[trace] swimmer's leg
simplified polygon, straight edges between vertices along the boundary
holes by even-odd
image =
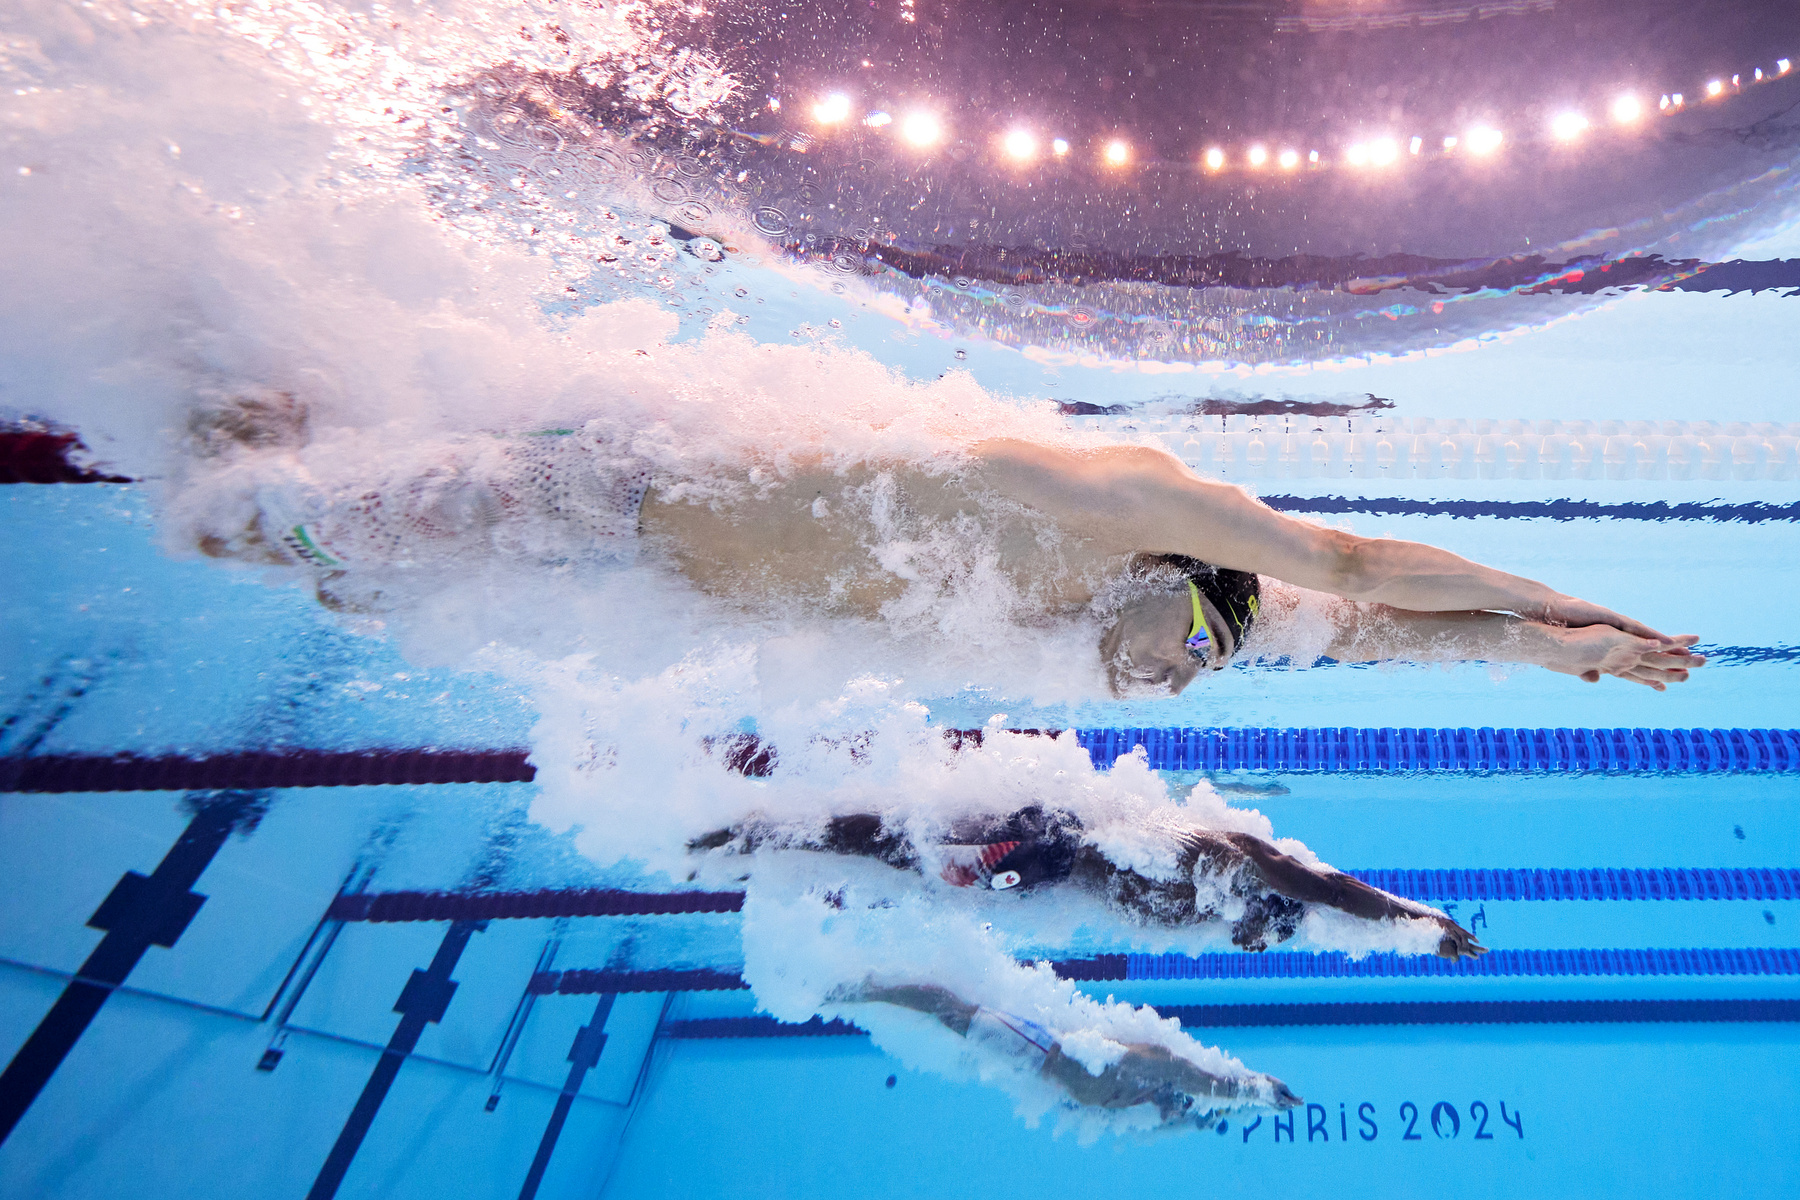
[[[1259,1094],[1266,1085],[1272,1106],[1281,1111],[1304,1103],[1283,1082],[1270,1076],[1228,1077],[1214,1075],[1159,1045],[1131,1043],[1122,1059],[1093,1076],[1083,1064],[1063,1054],[1060,1043],[1052,1047],[1040,1073],[1062,1086],[1077,1103],[1116,1110],[1146,1103],[1155,1104],[1165,1120],[1179,1119],[1206,1101],[1236,1101],[1260,1099]]]
[[[194,411],[188,420],[188,432],[200,457],[212,458],[240,449],[290,449],[305,446],[309,437],[310,412],[307,405],[289,392],[264,391],[254,394],[236,396]]]
[[[934,985],[903,985],[887,986],[866,982],[862,985],[838,990],[831,998],[843,1002],[876,1002],[892,1004],[929,1015],[960,1036],[966,1036],[980,1007],[963,1000],[947,989]]]
[[[693,839],[687,844],[690,853],[733,848],[739,853],[748,854],[762,848],[809,850],[876,859],[898,869],[915,869],[919,863],[909,838],[902,832],[886,828],[880,816],[873,814],[854,814],[830,818],[822,830],[815,827],[800,829],[752,820]]]

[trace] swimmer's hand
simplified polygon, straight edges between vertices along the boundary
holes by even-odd
[[[1268,1076],[1268,1081],[1271,1087],[1271,1106],[1278,1110],[1286,1110],[1298,1107],[1304,1103],[1304,1099],[1297,1095],[1281,1080]]]
[[[1520,614],[1547,624],[1575,629],[1590,626],[1607,626],[1643,638],[1654,639],[1665,644],[1674,644],[1680,641],[1612,610],[1572,596],[1560,595],[1542,604],[1541,611]],[[1685,643],[1691,645],[1697,639]]]
[[[1707,660],[1689,649],[1700,640],[1694,634],[1670,638],[1638,636],[1604,623],[1561,629],[1548,626],[1555,648],[1551,659],[1542,663],[1549,669],[1596,683],[1602,675],[1611,675],[1663,691],[1669,683],[1686,682],[1690,670],[1703,666]]]
[[[1444,932],[1436,952],[1441,957],[1452,960],[1465,957],[1473,958],[1487,953],[1487,949],[1476,942],[1473,934],[1445,915],[1435,919]]]

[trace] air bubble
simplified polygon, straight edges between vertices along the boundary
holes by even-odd
[[[689,189],[683,181],[672,177],[659,177],[652,183],[652,194],[659,200],[670,203],[684,201],[689,195]]]
[[[748,296],[748,289],[744,287],[737,287],[734,293],[737,297],[742,298]]]
[[[786,214],[779,208],[772,206],[762,206],[753,211],[752,220],[757,230],[769,236],[782,236],[790,230],[791,224]]]
[[[1069,309],[1064,318],[1072,325],[1082,328],[1091,327],[1097,320],[1096,315],[1086,307],[1079,306]]]
[[[689,224],[697,224],[710,218],[713,211],[707,204],[696,200],[691,200],[680,205],[675,211],[678,217]]]
[[[707,262],[717,262],[723,258],[723,252],[719,244],[708,239],[696,239],[688,244],[688,251],[696,257]]]
[[[699,159],[691,155],[685,155],[676,160],[675,167],[681,174],[691,177],[698,176],[704,172],[705,166]]]
[[[967,359],[967,351],[962,349],[957,349],[954,353],[955,360],[964,361]]]
[[[960,289],[968,289],[971,285],[971,280],[966,277],[956,277],[953,281],[955,286]]]

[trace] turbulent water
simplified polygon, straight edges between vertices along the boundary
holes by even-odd
[[[647,123],[702,120],[740,85],[721,64],[682,48],[654,4],[217,5],[14,0],[0,56],[4,78],[5,368],[2,415],[44,417],[79,429],[97,458],[157,486],[169,553],[194,556],[208,530],[237,528],[269,480],[303,478],[321,490],[427,476],[469,440],[599,424],[698,504],[773,485],[800,458],[951,464],[980,436],[1073,440],[1050,399],[989,393],[964,374],[913,380],[830,336],[831,314],[885,303],[828,273],[787,268],[762,245],[748,214],[658,196],[624,159],[602,155],[607,134],[556,108],[559,89],[584,85],[638,98]],[[795,852],[698,862],[686,842],[751,815],[799,822],[830,813],[881,812],[927,839],[957,816],[1041,805],[1079,814],[1096,844],[1152,877],[1174,871],[1168,830],[1183,823],[1274,836],[1260,814],[1229,808],[1206,788],[1178,797],[1136,760],[1099,774],[1071,739],[997,737],[955,753],[932,723],[929,700],[977,685],[999,705],[1072,703],[1102,693],[1091,622],[1019,622],[1027,602],[979,542],[875,528],[873,554],[910,564],[912,591],[877,619],[855,620],[701,595],[651,554],[627,562],[473,552],[444,564],[388,567],[345,621],[425,662],[496,669],[528,684],[538,704],[536,819],[596,859],[716,884],[749,872],[745,965],[761,1004],[781,1018],[849,1014],[910,1063],[1007,1085],[1030,1115],[1055,1106],[1047,1084],[913,1013],[844,1001],[840,989],[869,977],[930,982],[1045,1025],[1096,1071],[1130,1042],[1160,1045],[1222,1075],[1246,1070],[1144,1010],[1093,1000],[1019,957],[1071,948],[1218,948],[1224,929],[1172,932],[1127,924],[1092,900],[1004,897],[866,863]],[[819,323],[780,345],[755,342],[739,322],[753,303],[722,283],[725,271],[763,271],[766,287],[819,296]],[[193,431],[206,415],[249,402],[304,413],[305,436],[207,457]],[[1436,940],[1428,924],[1363,925],[1309,915],[1297,946],[1426,951]],[[780,769],[764,780],[728,772],[707,744],[749,730],[780,749]],[[547,187],[531,157],[567,138],[592,138],[600,168]],[[314,587],[310,571],[240,562],[218,569],[263,571],[271,586]],[[1125,1129],[1150,1119],[1136,1110],[1106,1119]]]

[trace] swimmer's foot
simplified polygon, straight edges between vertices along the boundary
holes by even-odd
[[[1459,925],[1448,917],[1436,918],[1444,932],[1436,952],[1441,957],[1452,960],[1466,957],[1473,958],[1487,953],[1487,948],[1480,945],[1475,939],[1473,934]]]

